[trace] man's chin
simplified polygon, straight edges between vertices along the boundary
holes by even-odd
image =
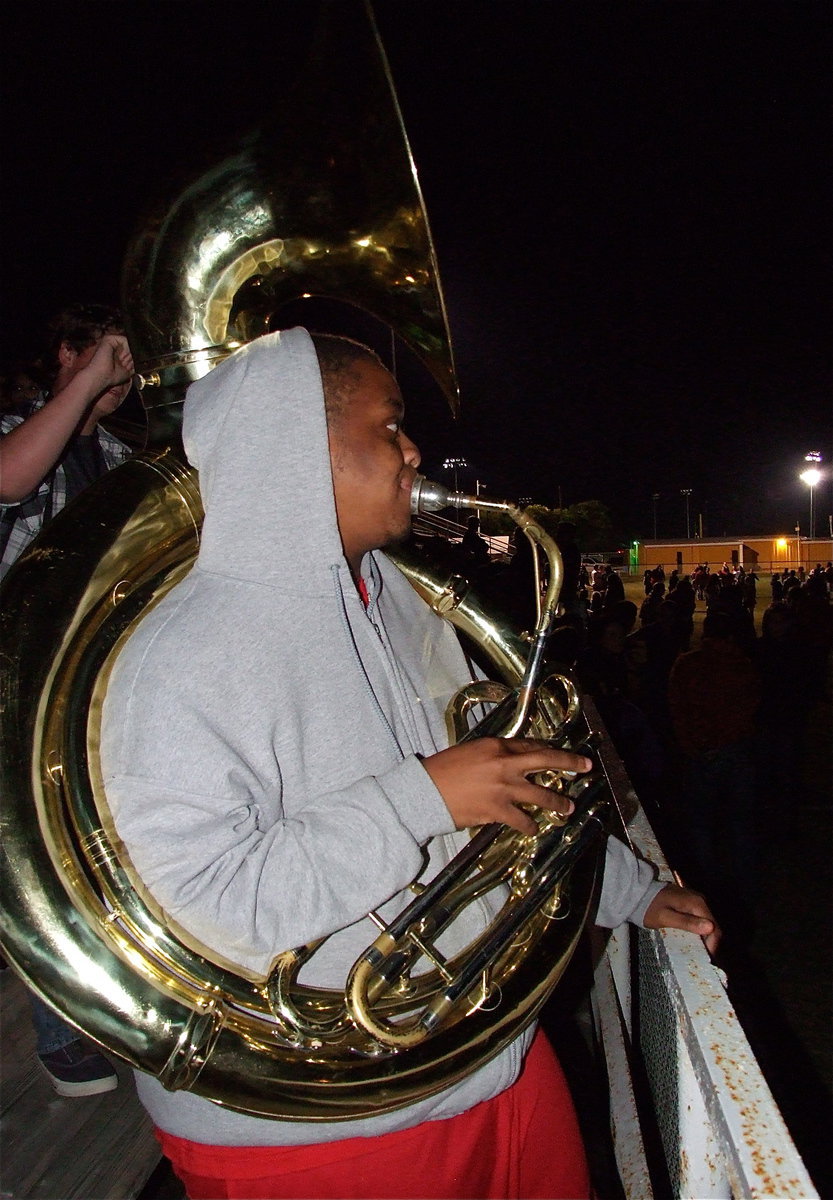
[[[403,544],[410,539],[412,532],[411,523],[409,519],[407,526],[397,531],[389,533],[386,541],[381,548],[383,549],[395,547]]]

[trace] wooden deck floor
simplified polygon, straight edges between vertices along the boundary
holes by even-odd
[[[0,1200],[133,1200],[140,1195],[161,1157],[149,1120],[138,1101],[131,1071],[120,1062],[116,1067],[120,1080],[118,1089],[99,1096],[67,1099],[58,1097],[36,1060],[34,1036],[25,989],[10,968],[0,972]]]

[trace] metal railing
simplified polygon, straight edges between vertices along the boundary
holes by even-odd
[[[712,964],[699,938],[674,930],[654,931],[623,926],[613,932],[596,967],[591,1002],[597,1040],[602,1046],[609,1084],[611,1137],[623,1194],[630,1200],[645,1200],[656,1195],[651,1176],[668,1181],[671,1196],[689,1200],[762,1197],[796,1200],[818,1196],[728,997],[722,972]],[[628,823],[628,835],[637,852],[657,866],[661,878],[671,881],[674,877],[642,810]],[[606,738],[600,753],[619,804],[633,803],[636,797],[623,765]],[[663,1162],[659,1171],[651,1159],[657,1139],[643,1135],[646,1128],[658,1130]],[[634,1086],[633,1063],[648,1082],[650,1113],[642,1089]]]
[[[466,531],[466,525],[459,521],[435,514],[420,514],[414,521],[414,532],[418,535],[440,537],[452,544],[459,543]],[[505,561],[511,557],[508,535],[481,535],[488,544],[490,558],[494,561]]]

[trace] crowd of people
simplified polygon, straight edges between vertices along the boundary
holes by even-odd
[[[833,562],[773,571],[769,577],[770,597],[764,597],[764,583],[756,569],[725,561],[716,571],[703,562],[689,573],[657,565],[644,571],[639,601],[626,599],[622,575],[609,564],[583,562],[570,526],[556,537],[564,559],[563,617],[551,638],[553,654],[575,671],[583,688],[593,699],[675,864],[691,884],[707,892],[724,927],[750,929],[757,896],[757,849],[770,812],[795,787],[808,721],[816,705],[830,695],[833,636]],[[533,628],[535,608],[531,550],[525,536],[514,537],[515,553],[509,565],[485,556],[485,540],[473,557],[470,531],[466,567],[480,590],[523,628]],[[695,614],[703,616],[701,637],[695,638]]]
[[[767,607],[755,617],[764,587],[757,570],[725,561],[716,571],[703,562],[689,573],[657,565],[643,572],[640,603],[626,599],[621,574],[608,564],[582,563],[571,532],[558,539],[564,560],[563,617],[552,637],[553,653],[575,671],[585,692],[592,697],[673,862],[693,885],[707,892],[724,927],[749,929],[756,902],[758,846],[769,813],[795,786],[809,716],[820,700],[829,698],[833,631],[833,562],[772,571]],[[519,538],[517,563],[485,566],[482,548],[474,565],[478,588],[529,629],[535,608],[528,540]],[[703,614],[702,637],[695,638],[695,613]],[[519,600],[522,583],[531,599]]]
[[[757,853],[769,816],[797,786],[809,716],[830,693],[833,638],[833,563],[773,572],[770,601],[755,623],[761,581],[755,571],[725,563],[715,572],[703,563],[688,575],[674,569],[667,578],[662,565],[644,572],[644,599],[638,604],[604,588],[604,576],[595,569],[590,580],[594,598],[573,659],[581,684],[592,697],[660,833],[669,856],[688,881],[707,892],[725,929],[749,932],[758,894]],[[694,616],[699,603],[703,616],[701,636],[696,639]]]

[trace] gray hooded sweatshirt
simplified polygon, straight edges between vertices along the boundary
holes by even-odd
[[[473,677],[452,628],[435,616],[381,551],[366,555],[362,568],[371,601],[365,611],[343,554],[336,518],[322,386],[314,347],[305,329],[267,335],[241,350],[188,390],[183,436],[189,461],[198,468],[206,515],[196,566],[144,620],[117,660],[104,706],[101,765],[113,818],[138,873],[160,906],[189,933],[247,972],[266,975],[279,951],[331,934],[300,976],[305,984],[341,988],[350,965],[379,932],[366,914],[373,909],[389,920],[413,897],[405,889],[417,877],[428,880],[467,842],[419,759],[448,746],[443,713],[451,695]],[[401,1111],[348,1122],[287,1122],[243,1115],[186,1092],[169,1093],[152,1077],[137,1073],[139,1096],[156,1124],[171,1134],[214,1145],[294,1145],[373,1135],[459,1114],[514,1082],[533,1032],[529,1031],[461,1083]],[[640,919],[658,889],[651,869],[610,840],[598,921],[607,926]],[[481,930],[494,909],[486,902],[474,907],[443,948],[451,953]]]

